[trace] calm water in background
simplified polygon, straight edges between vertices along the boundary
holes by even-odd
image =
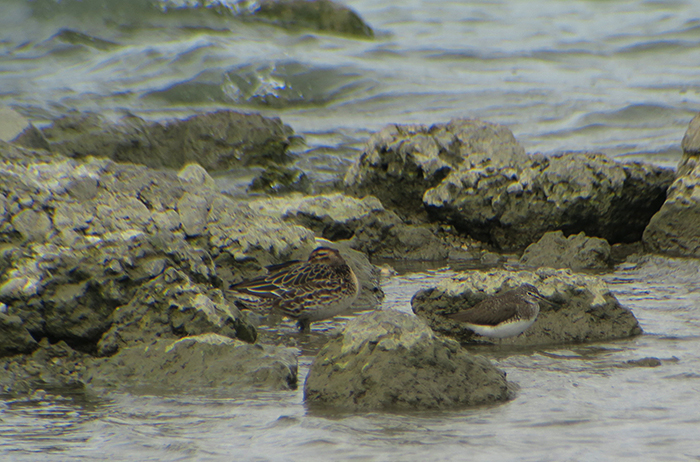
[[[38,124],[74,109],[96,111],[114,119],[130,112],[155,121],[225,107],[277,116],[305,136],[307,147],[297,147],[300,166],[322,179],[341,171],[357,156],[369,134],[390,123],[439,123],[454,117],[476,117],[508,125],[527,151],[596,150],[614,156],[674,166],[680,157],[679,143],[690,119],[700,108],[700,2],[618,1],[389,2],[385,0],[347,2],[376,30],[376,40],[364,41],[239,23],[192,11],[155,12],[142,1],[0,1],[0,104],[10,105]],[[342,327],[342,320],[320,325],[300,362],[300,390],[286,393],[251,393],[236,397],[116,395],[106,400],[87,401],[47,397],[0,403],[0,460],[462,460],[699,460],[700,392],[700,267],[697,261],[653,259],[643,265],[626,264],[604,276],[622,303],[634,311],[646,333],[637,339],[612,343],[512,352],[481,348],[476,351],[493,359],[520,388],[513,401],[497,406],[441,413],[320,415],[305,410],[301,386],[324,329]],[[406,310],[415,291],[451,274],[447,271],[417,271],[387,280],[385,307]],[[57,32],[65,28],[104,40],[86,45]],[[626,367],[626,360],[656,357],[663,361],[657,368]],[[255,85],[244,89],[233,81],[237,75],[254,76]],[[285,108],[276,107],[276,95],[294,101]]]

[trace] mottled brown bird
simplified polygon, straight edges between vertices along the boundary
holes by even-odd
[[[519,287],[493,296],[483,300],[472,307],[447,316],[448,318],[465,324],[468,328],[476,333],[485,337],[500,338],[514,337],[522,333],[534,323],[540,310],[539,301],[548,302],[541,296],[536,287],[530,284],[524,284]]]
[[[358,296],[360,288],[356,275],[337,250],[326,247],[320,247],[312,251],[306,262],[296,260],[268,267],[268,275],[231,285],[230,290],[257,298],[257,306],[279,310],[285,315],[297,320],[301,332],[309,333],[311,322],[332,318],[348,309]]]

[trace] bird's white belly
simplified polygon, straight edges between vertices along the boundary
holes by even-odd
[[[476,324],[465,323],[468,328],[481,336],[495,338],[504,338],[517,336],[530,327],[534,323],[535,319],[531,319],[527,320],[520,320],[506,323],[502,323],[496,326],[474,325]]]

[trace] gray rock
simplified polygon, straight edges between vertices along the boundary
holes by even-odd
[[[94,155],[105,156],[119,162],[131,162],[153,167],[164,167],[178,169],[192,162],[197,162],[209,171],[219,171],[251,165],[265,165],[289,160],[287,151],[293,131],[277,118],[266,118],[256,114],[245,114],[223,110],[216,112],[196,115],[183,120],[174,120],[164,124],[147,122],[134,116],[124,118],[117,124],[110,123],[97,115],[88,113],[65,116],[42,130],[52,152],[72,158],[83,158]]]
[[[253,200],[249,204],[254,210],[298,224],[314,231],[317,236],[330,240],[350,239],[351,247],[375,258],[382,258],[408,260],[443,260],[449,258],[477,258],[474,253],[478,250],[478,244],[461,241],[455,242],[439,237],[433,228],[426,225],[412,225],[404,223],[397,214],[386,210],[378,199],[372,196],[366,196],[361,199],[339,193],[308,196],[294,194],[282,197],[259,199]]]
[[[668,190],[666,200],[660,210],[652,218],[644,232],[643,239],[645,248],[654,252],[659,252],[674,255],[696,257],[700,256],[700,193],[700,113],[691,121],[682,141],[683,156],[678,166],[675,180]]]
[[[89,361],[84,381],[94,388],[130,388],[155,389],[159,392],[181,392],[190,393],[214,388],[218,391],[236,391],[241,389],[288,390],[297,388],[297,358],[300,350],[269,345],[251,344],[213,333],[207,333],[175,339],[160,339],[150,344],[132,345],[122,349],[115,356]]]
[[[464,164],[447,176],[440,184],[425,192],[424,203],[433,218],[452,224],[461,231],[504,250],[520,249],[540,239],[545,232],[559,228],[568,234],[584,232],[588,235],[604,238],[613,243],[638,241],[649,220],[662,204],[672,176],[672,171],[638,163],[619,163],[601,154],[587,153],[567,153],[549,157],[533,156],[529,162],[511,167],[494,168]]]
[[[365,151],[345,175],[345,185],[350,193],[362,197],[370,194],[376,196],[388,210],[396,212],[403,220],[424,221],[429,218],[454,227],[458,232],[505,250],[519,250],[538,240],[545,232],[560,229],[569,234],[581,232],[606,239],[613,243],[638,241],[649,220],[662,204],[673,174],[670,170],[637,163],[618,163],[601,154],[585,153],[566,153],[548,157],[539,154],[528,156],[506,127],[475,120],[454,120],[448,124],[400,126],[393,124],[371,138]]]
[[[700,164],[691,159],[685,165],[683,169],[688,173],[678,176],[669,189],[666,200],[660,210],[652,218],[645,230],[643,236],[644,247],[651,251],[680,256],[700,257]]]
[[[214,333],[232,338],[239,338],[249,342],[255,341],[257,333],[254,327],[250,325],[237,308],[227,301],[220,290],[208,290],[204,286],[194,283],[183,272],[169,267],[165,272],[141,286],[138,292],[125,304],[112,311],[108,328],[104,329],[96,348],[98,355],[112,355],[122,348],[151,341],[155,338],[177,338],[208,333]]]
[[[39,347],[33,339],[49,338],[53,342],[65,341],[71,348],[91,354],[116,354],[120,349],[159,339],[175,339],[185,336],[213,333],[251,342],[255,340],[257,330],[222,294],[223,276],[242,278],[254,274],[266,265],[279,263],[295,252],[309,252],[316,244],[311,231],[256,212],[220,194],[202,173],[191,167],[179,177],[174,173],[92,157],[83,162],[58,156],[41,155],[13,146],[0,143],[0,180],[0,218],[0,238],[5,242],[0,250],[0,290],[7,344],[0,345],[0,355],[31,351]],[[375,306],[381,295],[381,289],[371,299]]]
[[[375,311],[361,316],[349,322],[340,338],[331,341],[323,347],[314,360],[305,383],[304,392],[306,402],[311,405],[323,405],[347,410],[412,409],[447,409],[505,401],[509,395],[505,374],[481,357],[471,355],[454,341],[438,337],[420,320],[407,314],[394,311]]]
[[[487,272],[475,271],[466,272],[441,282],[435,287],[420,291],[414,295],[411,303],[414,312],[438,332],[468,343],[487,343],[507,345],[541,345],[604,341],[631,337],[643,333],[639,323],[630,310],[622,306],[600,278],[581,274],[573,274],[568,270],[560,270],[549,268],[541,268],[534,272],[524,271],[514,272],[495,270]],[[444,316],[469,308],[490,295],[519,286],[524,283],[534,284],[551,304],[540,303],[540,313],[534,324],[519,336],[505,339],[486,338],[475,334],[463,325]]]
[[[425,191],[436,186],[451,172],[465,162],[469,165],[485,164],[497,167],[527,162],[527,156],[510,131],[504,126],[472,119],[456,119],[447,124],[437,124],[430,127],[422,125],[390,125],[371,137],[364,152],[346,174],[345,185],[349,192],[360,197],[372,195],[378,198],[387,209],[397,212],[403,218],[419,218],[423,209],[423,196]]]
[[[603,239],[587,237],[583,232],[567,237],[560,231],[546,232],[538,242],[528,246],[520,259],[520,263],[527,266],[542,267],[584,269],[605,269],[611,266],[611,247],[608,242]]]
[[[52,222],[46,213],[40,210],[26,209],[14,215],[11,221],[13,227],[18,232],[26,239],[31,241],[42,242],[46,241],[53,229]]]
[[[682,140],[681,144],[683,155],[677,169],[676,178],[687,175],[693,170],[700,160],[700,114],[697,114],[691,121]]]
[[[47,339],[43,339],[31,355],[18,355],[0,358],[0,368],[3,372],[0,376],[0,392],[15,395],[29,394],[38,389],[57,393],[69,391],[73,392],[85,390],[85,354],[75,351],[62,341],[50,345]]]
[[[208,199],[197,194],[187,192],[178,201],[177,207],[180,220],[185,235],[189,237],[201,235],[204,231],[206,225],[206,221],[208,213]]]
[[[15,315],[8,316],[8,315],[0,311],[0,357],[5,356],[23,353],[29,353],[36,349],[37,343],[31,336],[24,325],[20,317]]]
[[[252,201],[248,204],[252,209],[271,216],[278,217],[286,221],[291,221],[314,231],[318,236],[331,240],[348,239],[352,237],[360,221],[375,212],[385,211],[379,200],[371,196],[360,199],[340,193],[308,196],[296,193],[281,197],[258,199]]]
[[[27,119],[14,110],[8,107],[2,106],[0,109],[0,140],[6,142],[10,141],[19,136],[22,132],[31,127],[33,127]]]

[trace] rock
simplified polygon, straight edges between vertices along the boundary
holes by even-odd
[[[310,178],[301,170],[296,168],[270,166],[253,179],[248,188],[248,192],[262,192],[275,195],[296,192],[309,193],[312,187]]]
[[[515,272],[496,270],[486,272],[470,271],[440,282],[437,286],[417,292],[411,302],[413,311],[436,331],[467,343],[490,343],[510,345],[539,345],[605,341],[631,337],[642,333],[642,329],[630,310],[622,306],[599,277],[580,274],[573,274],[568,270],[558,270],[550,268],[541,268],[534,272],[525,271]],[[463,325],[444,316],[469,308],[490,295],[519,286],[524,283],[532,283],[551,304],[540,303],[540,313],[534,324],[519,336],[505,339],[485,338],[475,334]]]
[[[345,175],[347,190],[356,196],[375,195],[388,210],[395,211],[404,220],[421,221],[429,218],[454,227],[457,231],[504,250],[519,250],[538,240],[545,232],[558,229],[570,234],[581,232],[606,239],[612,243],[638,241],[650,218],[660,207],[673,177],[670,170],[637,163],[620,164],[601,154],[585,153],[565,153],[549,157],[538,155],[528,156],[506,127],[475,120],[453,120],[449,124],[398,126],[390,126],[371,138],[365,151]]]
[[[560,229],[567,235],[581,232],[608,240],[613,243],[638,241],[649,220],[662,204],[672,175],[672,171],[638,163],[619,163],[601,154],[587,153],[566,153],[548,157],[534,155],[529,163],[499,168],[480,166],[472,167],[466,163],[450,173],[440,184],[425,192],[424,203],[433,218],[452,224],[459,230],[503,250],[518,250],[540,239],[545,232]]]
[[[123,348],[151,341],[155,338],[164,339],[176,339],[181,337],[212,333],[230,338],[254,342],[257,336],[256,330],[232,303],[226,300],[220,290],[208,290],[201,285],[193,283],[185,274],[173,268],[168,268],[164,273],[142,285],[135,295],[127,304],[118,307],[112,311],[109,328],[104,330],[96,346],[97,354],[101,356],[112,355]]]
[[[365,23],[356,12],[347,7],[329,0],[317,0],[313,1],[299,0],[262,0],[255,3],[255,9],[241,11],[241,18],[259,20],[289,29],[308,29],[363,38],[372,38],[374,34],[370,26]]]
[[[199,175],[201,181],[180,178],[174,172],[162,171],[95,158],[82,162],[57,156],[48,158],[27,151],[23,162],[15,162],[16,146],[9,149],[11,160],[2,162],[5,145],[0,145],[0,213],[0,235],[8,244],[3,245],[0,267],[0,297],[8,316],[17,316],[34,339],[49,338],[54,342],[63,340],[73,348],[93,354],[112,354],[130,342],[148,342],[149,336],[174,338],[210,332],[254,342],[256,329],[216,289],[223,286],[222,276],[242,278],[256,273],[264,266],[284,261],[292,252],[307,252],[316,245],[311,231],[255,212],[245,205],[238,204],[207,185],[206,177]],[[51,232],[36,223],[52,223]]]
[[[35,350],[37,346],[37,342],[33,339],[27,330],[23,325],[22,320],[19,316],[14,315],[10,316],[0,311],[0,357],[5,356],[23,353],[29,353]]]
[[[527,266],[542,267],[584,269],[605,269],[611,266],[611,246],[603,239],[586,237],[584,232],[567,237],[560,231],[546,232],[538,242],[528,246],[520,259],[520,263]]]
[[[700,160],[700,112],[691,121],[682,140],[681,144],[683,155],[677,169],[676,178],[687,175],[693,170]]]
[[[341,338],[332,340],[323,347],[314,360],[305,383],[304,392],[306,404],[330,406],[352,411],[383,410],[453,409],[460,407],[505,401],[509,395],[505,374],[483,357],[471,355],[454,341],[438,337],[417,318],[397,311],[375,311],[349,321]]]
[[[150,344],[132,345],[122,349],[116,355],[88,362],[88,371],[85,380],[92,388],[136,388],[157,389],[159,393],[168,392],[179,392],[192,393],[207,388],[215,388],[221,391],[236,391],[241,389],[288,390],[297,388],[297,349],[256,344],[252,345],[229,337],[210,333],[174,339],[160,339]]]
[[[679,256],[700,257],[700,204],[700,163],[696,163],[687,174],[678,176],[669,189],[666,200],[660,210],[652,218],[645,230],[643,236],[644,247],[649,251]],[[694,162],[689,161],[685,166],[684,171]]]
[[[18,137],[25,131],[33,127],[33,125],[23,116],[11,108],[3,106],[0,109],[0,141],[8,142]]]
[[[354,234],[359,222],[374,212],[379,212],[385,209],[375,197],[369,196],[359,199],[339,193],[330,194],[307,196],[299,194],[291,194],[287,196],[252,200],[249,205],[252,209],[262,213],[301,225],[311,230],[320,237],[330,240],[350,239]]]
[[[42,131],[52,152],[79,159],[94,155],[105,156],[119,162],[133,162],[156,168],[161,167],[178,169],[191,162],[197,162],[209,171],[219,171],[251,165],[267,165],[271,163],[283,163],[289,160],[287,151],[293,131],[277,118],[266,118],[256,114],[244,114],[226,110],[197,115],[181,120],[172,120],[165,124],[151,123],[134,116],[124,118],[117,124],[108,122],[96,114],[89,113],[68,115],[56,120]]]
[[[317,236],[330,240],[350,239],[351,247],[375,258],[383,258],[409,260],[443,260],[449,258],[479,258],[469,253],[477,247],[474,243],[454,242],[445,238],[440,238],[435,230],[427,225],[410,225],[405,223],[394,213],[386,210],[378,199],[372,196],[366,196],[361,199],[339,193],[308,196],[293,194],[283,197],[252,200],[249,204],[254,210],[298,224],[314,231]]]
[[[471,165],[483,163],[497,167],[527,162],[527,156],[510,131],[504,126],[472,119],[456,119],[447,124],[438,124],[428,127],[421,125],[390,125],[371,137],[364,152],[346,174],[344,181],[348,192],[360,197],[372,195],[378,198],[387,209],[394,211],[404,218],[420,219],[423,212],[423,196],[425,191],[438,185],[451,172],[465,162]]]
[[[42,242],[46,241],[53,230],[52,222],[48,216],[44,211],[40,210],[25,209],[13,216],[11,223],[15,230],[28,240],[33,241]]]
[[[65,342],[61,341],[51,345],[47,339],[43,339],[31,355],[18,355],[4,358],[0,358],[0,392],[12,395],[27,394],[39,389],[58,393],[68,391],[73,393],[84,390],[85,384],[85,355],[70,348]]]
[[[650,251],[664,253],[672,255],[696,257],[700,256],[700,197],[700,113],[691,121],[682,141],[683,156],[678,166],[675,180],[668,190],[666,200],[659,211],[651,219],[643,234],[644,247]]]

